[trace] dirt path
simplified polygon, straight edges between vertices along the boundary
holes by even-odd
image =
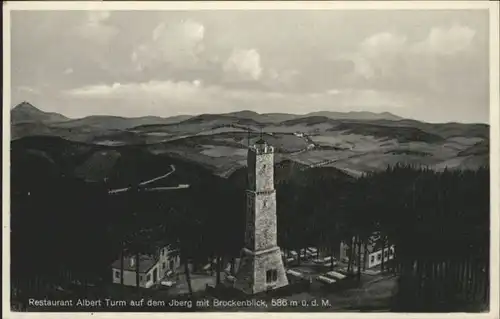
[[[174,165],[170,165],[171,169],[172,170],[163,175],[153,178],[149,180],[144,181],[138,184],[140,186],[144,186],[146,185],[162,179],[166,178],[176,171],[176,169]],[[127,191],[131,189],[131,187],[125,187],[127,188],[114,189],[109,191],[109,194],[114,194]]]

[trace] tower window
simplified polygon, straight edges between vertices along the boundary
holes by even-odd
[[[260,173],[262,174],[265,173],[267,166],[266,164],[263,164],[260,169]]]
[[[277,271],[276,269],[266,270],[266,283],[270,283],[278,281],[277,280]]]

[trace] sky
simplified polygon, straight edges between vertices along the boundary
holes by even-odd
[[[242,110],[270,113],[278,112],[302,114],[318,111],[356,111],[389,112],[404,117],[430,122],[489,122],[489,55],[488,12],[484,10],[306,10],[285,11],[281,10],[141,11],[12,11],[11,16],[11,106],[26,100],[44,111],[57,112],[73,118],[90,115],[147,116],[173,116],[183,114],[224,113]]]

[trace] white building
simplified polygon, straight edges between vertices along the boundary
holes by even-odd
[[[367,269],[372,268],[378,266],[382,264],[382,259],[386,263],[394,258],[395,246],[393,245],[386,245],[382,250],[382,242],[378,236],[374,235],[371,239],[370,243],[366,246],[367,250],[367,254],[365,254],[364,249],[364,245],[361,246],[361,264]],[[349,253],[349,247],[348,243],[342,242],[340,249],[340,260],[347,260]],[[357,246],[356,248],[355,259],[353,260],[354,264],[358,262],[357,251]]]
[[[382,251],[381,247],[377,250],[375,250],[369,253],[368,258],[366,262],[366,268],[372,268],[382,264],[382,259],[383,259],[385,263],[394,258],[394,245],[393,245],[389,247],[385,247]]]
[[[141,254],[139,262],[139,285],[144,288],[148,288],[158,283],[163,279],[174,273],[180,266],[180,257],[176,250],[171,249],[169,245],[161,246],[160,247],[155,255],[151,255]],[[123,284],[129,286],[136,286],[137,264],[136,256],[125,256],[123,266]],[[120,284],[121,282],[121,260],[119,259],[112,264],[113,283]]]

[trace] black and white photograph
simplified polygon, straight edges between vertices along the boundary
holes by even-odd
[[[73,2],[21,2],[4,4],[4,112],[3,213],[4,265],[5,319],[24,313],[169,313],[174,312],[401,313],[471,313],[498,316],[498,124],[498,2],[479,1],[413,4],[323,2],[309,5],[305,2],[207,3]]]

